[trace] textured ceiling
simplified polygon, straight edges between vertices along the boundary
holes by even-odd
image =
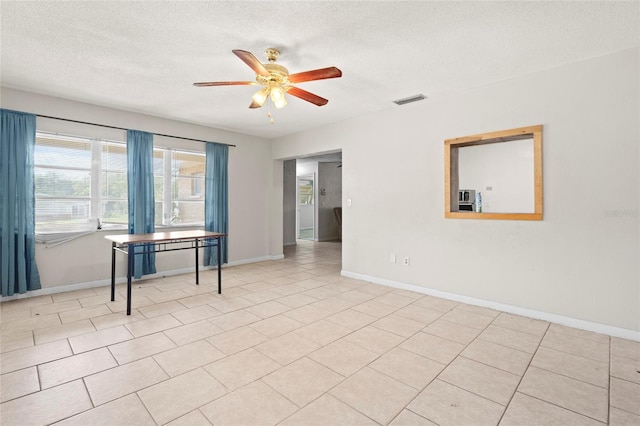
[[[504,2],[296,1],[292,2],[150,1],[1,1],[1,82],[2,86],[272,138],[386,109],[411,107],[392,104],[393,100],[421,93],[432,99],[468,89],[632,47],[639,46],[640,2]],[[343,78],[302,83],[298,86],[330,100],[323,108],[289,96],[289,106],[273,111],[276,124],[270,125],[264,108],[251,111],[248,107],[256,86],[195,88],[192,83],[198,81],[254,80],[254,73],[230,51],[234,49],[249,50],[262,60],[267,46],[282,50],[278,61],[292,73],[330,66],[341,68]]]

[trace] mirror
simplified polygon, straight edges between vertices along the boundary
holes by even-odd
[[[542,220],[542,125],[533,126],[474,135],[445,140],[445,217],[465,219]]]

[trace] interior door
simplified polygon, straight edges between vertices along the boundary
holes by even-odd
[[[298,176],[297,181],[297,239],[314,240],[315,222],[315,205],[314,201],[315,191],[315,180],[313,175],[306,176]]]

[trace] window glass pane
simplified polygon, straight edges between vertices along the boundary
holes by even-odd
[[[37,167],[34,168],[35,190],[36,198],[43,197],[90,197],[91,179],[90,171],[55,169]]]
[[[205,156],[201,154],[174,151],[172,154],[172,176],[204,176],[205,172]]]
[[[128,224],[128,212],[127,165],[127,157],[126,144],[122,143],[101,142],[100,175],[101,196],[100,199],[100,213],[102,222],[110,224]]]
[[[164,174],[164,150],[162,149],[154,149],[153,152],[153,163],[154,175],[160,175],[160,176]]]
[[[34,148],[34,164],[37,166],[42,165],[46,165],[67,168],[74,168],[91,169],[91,141],[53,136],[46,136],[38,135],[36,138],[36,145]]]
[[[155,205],[155,216],[154,218],[155,222],[155,226],[158,226],[163,224],[163,213],[164,203],[156,198]]]
[[[102,223],[128,224],[128,203],[126,200],[122,201],[108,200],[110,201],[103,201],[101,210],[102,218]]]
[[[171,203],[173,208],[172,213],[171,224],[202,224],[204,221],[204,202],[180,201],[175,201]]]
[[[101,173],[102,197],[108,199],[114,199],[125,200],[128,198],[127,177],[127,173],[117,172],[105,171]]]
[[[60,199],[45,199],[37,200],[35,208],[35,214],[36,228],[40,232],[67,231],[79,227],[84,229],[90,217],[90,200],[72,200]]]
[[[163,197],[164,193],[164,186],[163,177],[161,176],[155,176],[154,179],[154,197],[156,201],[161,201]]]
[[[86,139],[37,133],[36,138],[36,144],[34,148],[34,172],[36,233],[52,232],[66,232],[88,229],[91,212],[91,192],[92,140]]]
[[[123,144],[103,142],[102,145],[101,170],[117,171],[126,173],[127,169],[127,160],[126,145]]]
[[[298,189],[299,195],[298,193],[299,204],[304,205],[309,205],[314,204],[313,183],[313,179],[305,179],[299,178]]]
[[[204,181],[206,158],[204,154],[193,153],[177,151],[173,151],[171,159],[171,191],[172,211],[170,224],[204,224]]]
[[[181,200],[200,200],[204,201],[204,177],[177,177],[172,180],[173,185],[172,190],[172,201]]]

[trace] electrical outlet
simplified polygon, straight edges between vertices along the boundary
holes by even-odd
[[[403,265],[408,266],[410,265],[410,258],[408,257],[404,257],[403,260]]]
[[[396,263],[396,255],[397,254],[393,253],[391,254],[390,255],[390,262],[392,263]]]

